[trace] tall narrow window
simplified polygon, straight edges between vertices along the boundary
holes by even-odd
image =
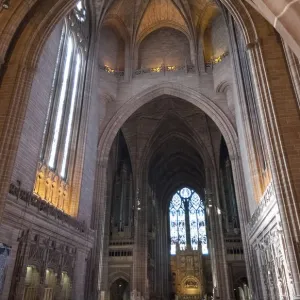
[[[201,242],[203,254],[208,254],[206,230],[205,217],[205,211],[203,202],[197,193],[191,189],[185,187],[175,193],[171,200],[169,210],[170,226],[171,248],[171,254],[176,255],[176,245],[178,244],[180,250],[185,250],[189,241],[190,243],[190,247],[194,250],[198,249],[199,242]]]
[[[43,199],[49,202],[54,206],[69,214],[76,215],[77,213],[76,208],[78,203],[74,203],[74,188],[72,185],[72,170],[81,170],[76,164],[77,163],[76,150],[79,143],[78,135],[80,132],[80,128],[82,105],[82,99],[84,83],[84,76],[86,68],[86,54],[88,45],[88,41],[87,37],[89,28],[86,19],[86,10],[83,2],[79,1],[74,9],[64,21],[61,42],[58,51],[57,63],[53,81],[53,89],[51,93],[50,98],[45,127],[41,155],[41,160],[38,168],[34,191],[38,195]],[[79,201],[79,191],[77,194]]]
[[[71,95],[70,108],[68,116],[66,135],[64,144],[62,162],[60,173],[60,176],[63,178],[67,177],[66,176],[67,163],[68,159],[70,146],[72,131],[73,122],[75,113],[76,104],[76,100],[78,96],[79,79],[80,75],[81,58],[81,54],[77,52],[76,59],[76,63],[74,72],[74,76],[73,83],[71,87]]]
[[[72,56],[74,46],[73,45],[73,41],[71,36],[68,37],[66,56],[65,64],[63,68],[63,74],[61,83],[61,87],[57,101],[58,106],[57,107],[56,116],[54,119],[54,127],[53,138],[51,143],[50,154],[48,164],[50,168],[55,168],[56,157],[60,135],[62,130],[63,115],[65,106],[67,93],[68,83],[70,75]]]

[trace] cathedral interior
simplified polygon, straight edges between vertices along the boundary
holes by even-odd
[[[300,0],[0,0],[0,299],[19,300],[300,300],[300,30]]]

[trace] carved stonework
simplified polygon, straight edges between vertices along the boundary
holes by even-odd
[[[199,251],[190,249],[184,250],[180,250],[178,249],[175,256],[171,256],[171,265],[172,279],[173,293],[179,297],[178,299],[198,299],[197,297],[204,296],[206,291],[204,290],[204,286],[203,263],[201,253],[199,256]]]
[[[40,163],[37,172],[35,184],[34,189],[34,193],[44,200],[50,203],[54,206],[68,214],[70,213],[69,208],[70,207],[69,186],[64,179],[60,178],[56,173],[43,164]]]
[[[11,183],[9,191],[10,194],[16,197],[16,201],[20,200],[24,201],[28,205],[30,205],[37,208],[37,211],[43,213],[48,214],[46,215],[51,216],[60,221],[67,224],[77,230],[81,232],[86,232],[87,229],[84,222],[81,222],[60,210],[54,206],[50,203],[42,199],[38,196],[30,192],[23,190],[18,186],[12,183]]]
[[[275,194],[274,189],[272,181],[268,186],[264,194],[263,195],[259,204],[248,224],[248,232],[250,236],[251,236],[257,225],[270,206],[274,205],[276,202]]]
[[[9,299],[15,299],[16,296],[25,292],[30,289],[38,295],[39,299],[45,299],[50,295],[60,295],[63,288],[62,273],[67,274],[71,284],[73,275],[76,257],[76,249],[66,245],[60,244],[56,241],[44,236],[32,233],[31,231],[30,238],[28,233],[21,238],[16,259],[14,274],[21,274],[14,277],[14,283],[11,287]],[[25,277],[28,267],[29,266],[38,276],[39,282],[33,282],[32,280],[25,282]],[[60,299],[61,297],[56,298]]]
[[[267,232],[265,232],[253,247],[258,249],[257,253],[260,267],[260,270],[266,295],[270,299],[278,300],[285,299],[291,299],[294,294],[293,282],[291,277],[291,273],[286,256],[286,248],[280,220],[272,229]],[[276,219],[279,220],[279,214]]]

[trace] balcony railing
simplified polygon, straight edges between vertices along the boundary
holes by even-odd
[[[112,75],[113,75],[119,79],[122,79],[124,76],[124,71],[117,70],[113,69],[108,66],[103,66],[99,65],[100,70],[102,70]]]
[[[195,66],[193,65],[173,66],[163,65],[160,66],[152,68],[143,68],[139,69],[134,72],[134,75],[137,76],[145,74],[162,74],[164,75],[173,73],[178,72],[191,73],[195,73]]]

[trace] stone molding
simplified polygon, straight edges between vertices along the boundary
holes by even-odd
[[[271,182],[266,189],[263,195],[257,208],[253,214],[248,224],[248,235],[251,236],[255,233],[259,225],[262,221],[264,217],[269,210],[269,208],[273,207],[276,202],[276,199],[274,189],[273,182]]]
[[[15,199],[16,201],[21,200],[25,202],[29,206],[33,206],[37,208],[40,213],[44,213],[51,216],[56,220],[63,222],[72,227],[78,231],[82,233],[88,232],[88,229],[84,221],[80,221],[68,215],[54,206],[50,203],[42,199],[30,192],[23,190],[19,187],[12,183],[10,185],[9,194],[16,197]]]

